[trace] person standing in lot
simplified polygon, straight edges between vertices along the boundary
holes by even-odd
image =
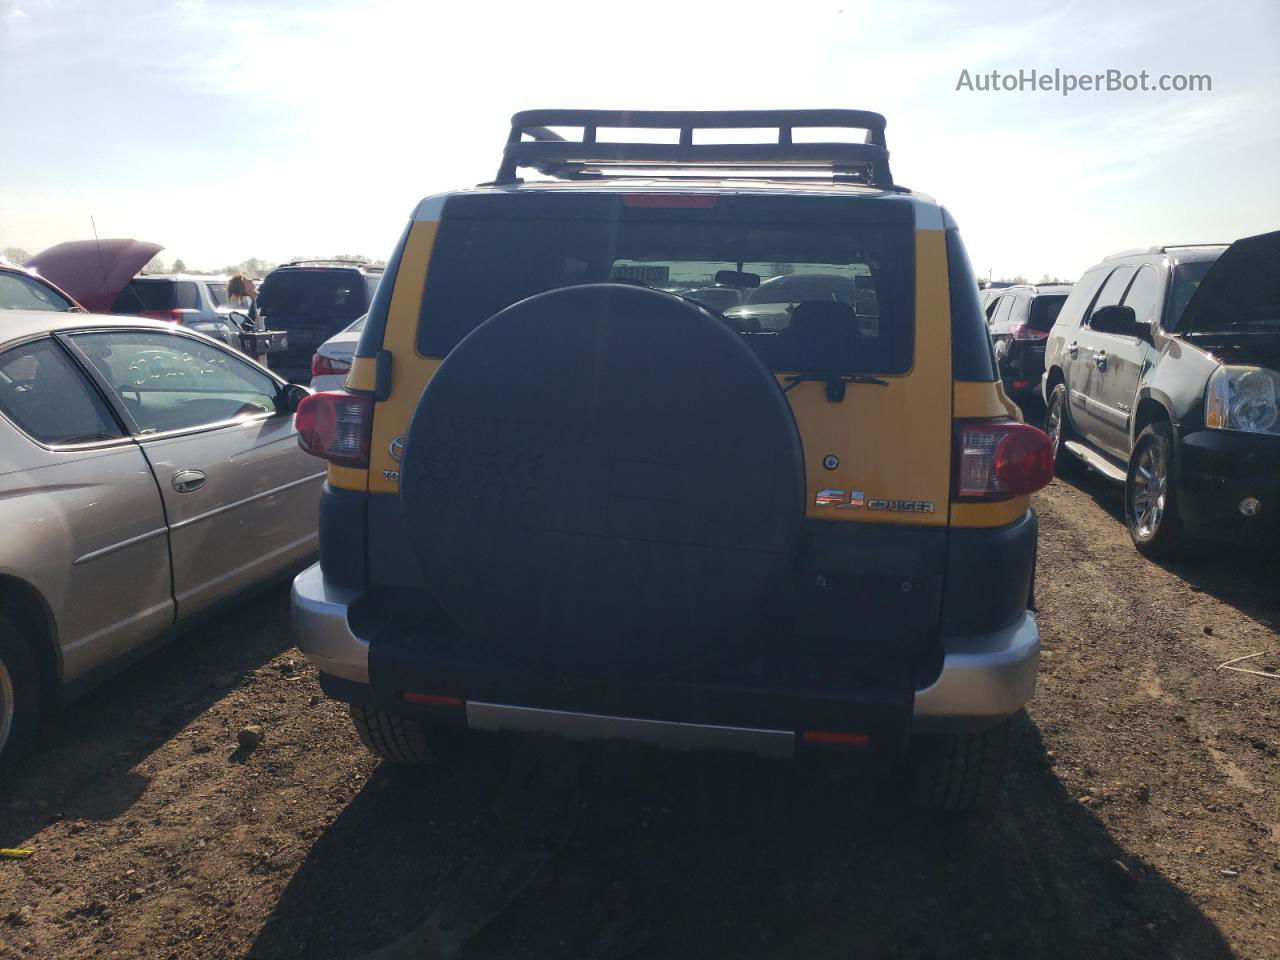
[[[250,319],[256,322],[257,318],[256,296],[257,292],[253,281],[243,274],[236,274],[230,278],[227,284],[227,304],[236,309],[245,311]]]

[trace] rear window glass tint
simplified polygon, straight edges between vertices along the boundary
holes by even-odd
[[[273,273],[266,278],[259,294],[258,305],[261,312],[284,314],[303,320],[353,320],[367,311],[368,299],[365,277],[358,272],[349,270],[300,269]]]
[[[1047,331],[1051,329],[1066,299],[1066,295],[1046,295],[1036,297],[1032,303],[1030,314],[1030,325],[1036,330]]]
[[[914,329],[914,236],[910,226],[701,219],[629,220],[625,214],[615,219],[575,220],[527,219],[445,219],[431,261],[419,329],[419,351],[428,356],[445,356],[468,332],[505,307],[535,294],[570,285],[610,281],[638,284],[684,296],[717,311],[772,369],[902,373],[911,367]],[[703,292],[731,273],[743,302],[721,307]]]
[[[112,307],[112,312],[129,314],[150,311],[177,309],[198,309],[198,293],[195,282],[154,279],[134,279],[122,290]]]

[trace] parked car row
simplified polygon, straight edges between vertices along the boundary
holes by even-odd
[[[1080,462],[1125,488],[1125,522],[1137,550],[1156,559],[1186,554],[1189,542],[1198,537],[1226,538],[1273,544],[1280,533],[1280,234],[1279,230],[1223,245],[1161,246],[1115,254],[1090,268],[1074,286],[1046,340],[1042,391],[1057,470]]]
[[[163,320],[201,332],[253,357],[279,349],[285,342],[284,334],[268,335],[244,313],[227,301],[227,278],[217,276],[138,273],[163,248],[157,244],[129,239],[107,239],[88,241],[70,241],[53,246],[29,259],[25,265],[2,264],[11,293],[7,298],[0,291],[0,306],[12,309],[65,309],[57,304],[67,300],[82,310]],[[28,288],[53,288],[57,295],[54,299],[36,300],[18,293],[20,282]]]
[[[1057,471],[1064,474],[1082,465],[1124,487],[1124,519],[1137,550],[1155,559],[1185,555],[1190,542],[1204,538],[1275,542],[1280,524],[1280,231],[1222,244],[1164,245],[1112,254],[1086,271],[1077,283],[993,286],[980,292],[1006,394],[1019,401],[1042,398]]]
[[[999,786],[1012,716],[1034,696],[1040,637],[1031,605],[1039,530],[1029,496],[1077,460],[1124,484],[1126,523],[1143,553],[1169,557],[1196,533],[1274,534],[1280,483],[1280,232],[1217,246],[1151,248],[1106,258],[1073,285],[1013,285],[979,295],[955,221],[936,201],[893,185],[881,116],[861,111],[665,112],[551,111],[516,115],[496,182],[421,201],[388,273],[353,261],[291,261],[264,278],[258,306],[283,339],[269,369],[198,328],[221,318],[219,278],[137,275],[156,245],[114,240],[74,250],[78,270],[0,269],[0,528],[11,534],[0,542],[0,769],[31,741],[43,706],[69,699],[200,616],[319,557],[293,580],[295,633],[328,695],[349,704],[355,729],[371,749],[394,763],[423,763],[458,728],[636,741],[673,749],[736,750],[784,759],[837,750],[905,760],[919,806],[963,810],[989,803]],[[653,146],[643,186],[595,138],[596,128],[752,128],[778,125],[776,146],[715,149],[716,162],[760,181],[744,192],[682,174],[689,150]],[[793,126],[862,129],[864,142],[795,146]],[[1047,404],[1048,435],[1021,421],[1008,396],[1031,397],[1038,385]],[[759,175],[762,154],[805,175],[801,187]],[[540,139],[551,122],[584,130],[582,141]],[[831,185],[812,185],[816,156],[832,166]],[[521,181],[520,166],[562,182]]]

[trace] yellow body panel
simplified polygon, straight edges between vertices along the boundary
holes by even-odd
[[[951,368],[951,324],[945,240],[942,230],[916,230],[915,349],[912,369],[900,376],[882,376],[889,386],[849,384],[843,403],[828,403],[824,382],[803,382],[787,393],[801,435],[807,480],[806,513],[810,518],[851,522],[938,526],[995,526],[1015,521],[1028,507],[1026,496],[998,504],[950,504],[953,418],[1019,416],[996,383],[953,383]],[[329,466],[331,486],[379,494],[398,493],[399,463],[391,454],[392,441],[406,433],[416,405],[442,360],[417,353],[419,314],[438,223],[415,220],[406,241],[390,303],[383,348],[393,355],[389,399],[375,406],[369,471]],[[376,384],[375,361],[356,357],[346,383],[350,389],[372,391]],[[932,510],[870,509],[876,500],[931,504]],[[832,489],[843,491],[844,506],[817,506],[817,492]],[[824,465],[830,456],[839,460],[833,470]]]
[[[951,425],[951,325],[944,232],[937,230],[920,230],[915,233],[916,267],[914,364],[909,372],[900,376],[881,376],[890,386],[849,384],[843,403],[828,403],[825,383],[800,383],[788,393],[802,440],[807,481],[806,513],[810,518],[837,521],[921,525],[947,524],[952,450]],[[906,512],[869,509],[872,500],[920,501],[933,505],[933,512]],[[815,494],[824,489],[843,490],[845,506],[815,506]],[[863,493],[863,505],[855,508],[850,501],[853,490]],[[834,470],[824,467],[825,457],[835,455],[840,463]]]
[[[329,467],[329,481],[332,486],[392,494],[398,492],[399,463],[391,454],[391,442],[405,432],[423,390],[441,363],[441,359],[420,356],[416,346],[419,316],[430,258],[438,227],[435,221],[414,221],[404,246],[389,307],[383,346],[392,355],[391,388],[387,400],[375,405],[372,433],[370,467],[358,486],[354,485],[362,471]],[[375,362],[370,358],[355,358],[347,380],[348,388],[373,391],[376,384]]]

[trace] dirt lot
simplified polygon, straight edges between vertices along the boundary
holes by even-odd
[[[1280,566],[1254,558],[1165,569],[1135,555],[1117,518],[1118,491],[1088,477],[1074,486],[1057,481],[1037,499],[1042,521],[1039,603],[1046,650],[1039,699],[1016,725],[1016,750],[1006,794],[992,815],[947,821],[909,813],[868,778],[834,779],[828,771],[728,757],[687,757],[484,741],[440,771],[405,774],[381,768],[361,749],[340,706],[319,699],[312,671],[290,643],[286,592],[277,591],[181,640],[68,712],[15,781],[0,787],[0,846],[31,848],[29,860],[0,860],[0,958],[354,958],[393,944],[381,957],[621,958],[626,957],[964,958],[973,957],[1280,957],[1280,682],[1214,668],[1230,658],[1266,651],[1242,666],[1279,667]],[[256,750],[237,749],[236,732],[260,724],[266,737]]]

